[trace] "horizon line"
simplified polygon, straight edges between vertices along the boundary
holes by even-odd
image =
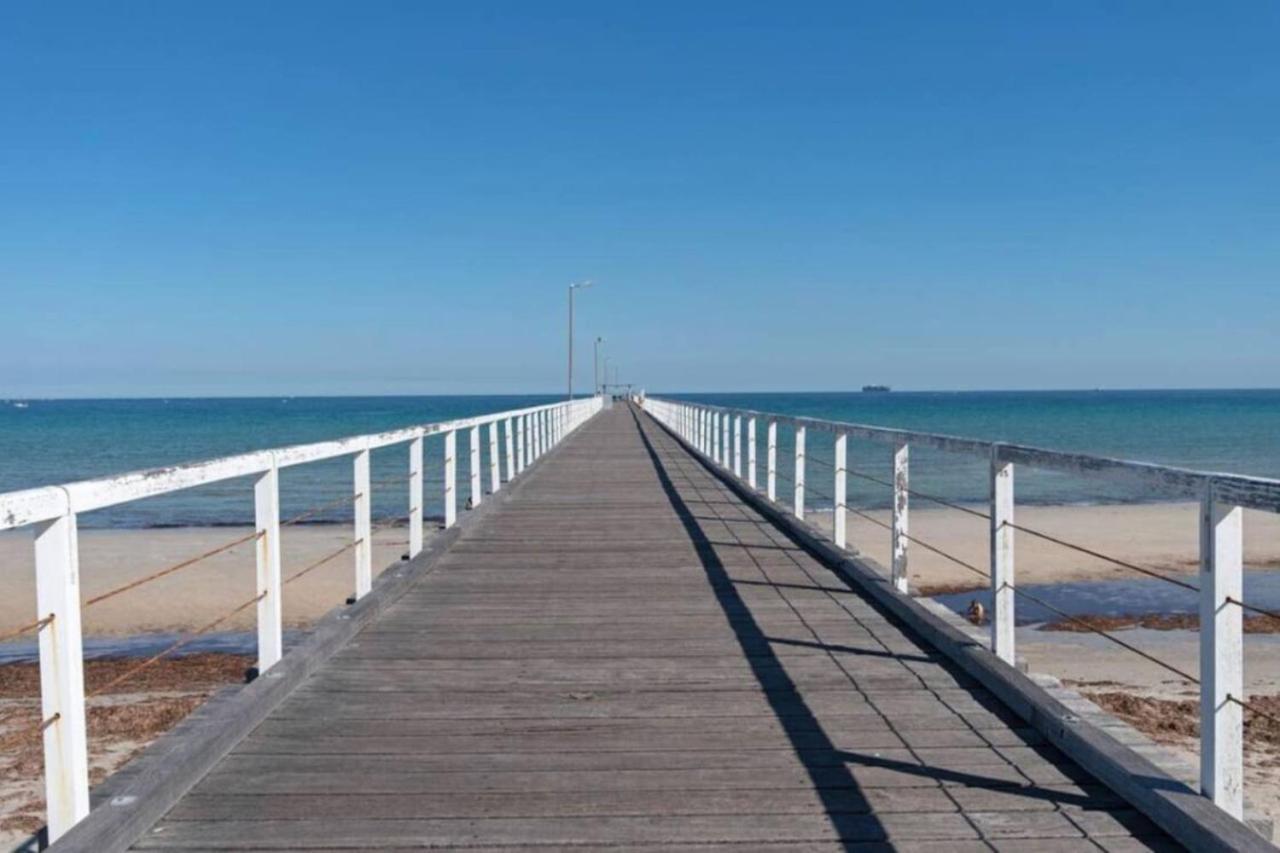
[[[1166,391],[1207,392],[1280,391],[1280,387],[1261,386],[1184,387],[1180,386],[1026,388],[972,388],[950,389],[909,388],[867,393],[862,388],[838,389],[715,390],[646,392],[648,396],[741,395],[809,394],[813,395],[866,394],[877,397],[896,394],[1039,393],[1121,393]],[[484,393],[458,393],[380,394],[374,393],[352,394],[305,394],[273,393],[196,395],[192,394],[146,395],[60,396],[0,395],[0,402],[113,401],[226,400],[315,399],[403,399],[426,398],[535,397],[563,398],[568,396],[559,392],[530,391],[526,392],[505,391]],[[592,396],[589,392],[575,393],[574,398],[584,398]]]

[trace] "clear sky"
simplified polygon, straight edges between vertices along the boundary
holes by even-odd
[[[533,392],[564,388],[566,283],[584,277],[600,283],[579,298],[579,376],[590,377],[592,337],[602,334],[621,378],[663,390],[849,389],[872,381],[910,389],[1277,386],[1280,374],[1280,4],[1269,2],[750,3],[670,2],[147,2],[78,4],[13,0],[0,8],[0,396]]]

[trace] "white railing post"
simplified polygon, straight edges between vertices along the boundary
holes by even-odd
[[[844,548],[846,544],[847,462],[847,435],[841,433],[835,438],[833,463],[834,467],[833,516],[833,539],[837,547]]]
[[[893,484],[891,529],[891,582],[895,589],[903,593],[908,593],[909,535],[909,444],[900,441],[895,447],[892,459],[893,474],[892,478]]]
[[[51,844],[90,812],[84,695],[77,529],[76,515],[68,509],[61,517],[38,524],[34,530],[37,618],[44,623],[38,632],[42,713],[44,722],[43,747],[48,840]]]
[[[747,425],[747,460],[748,482],[749,486],[754,490],[757,486],[757,459],[756,436],[756,417],[749,417]]]
[[[1244,701],[1243,664],[1242,610],[1235,602],[1242,601],[1243,547],[1242,508],[1219,502],[1214,496],[1212,482],[1207,480],[1201,502],[1200,541],[1200,762],[1201,792],[1219,807],[1237,819],[1243,816],[1243,708],[1233,700]]]
[[[517,474],[523,472],[526,464],[526,450],[525,445],[526,433],[525,416],[522,415],[516,418],[516,466],[515,471]]]
[[[255,497],[256,549],[256,578],[258,594],[262,596],[257,603],[257,672],[263,674],[283,656],[280,543],[280,535],[278,471],[273,458],[272,467],[257,477],[254,489]]]
[[[370,453],[367,449],[357,453],[354,458],[353,467],[353,487],[354,497],[353,506],[354,528],[353,532],[354,546],[354,566],[355,584],[354,597],[357,601],[370,591],[372,581],[371,577],[372,554]]]
[[[1015,594],[1014,529],[1010,525],[1014,517],[1014,464],[1002,461],[998,445],[992,448],[990,475],[990,569],[992,590],[991,635],[992,651],[1000,658],[1011,665],[1015,664]]]
[[[532,414],[527,414],[522,417],[522,430],[524,453],[523,468],[528,468],[532,463],[534,456],[534,433],[532,429]]]
[[[505,420],[504,436],[507,478],[508,481],[512,480],[516,475],[514,445],[514,420],[510,417]]]
[[[741,479],[742,473],[742,420],[741,416],[735,416],[733,426],[733,468],[735,476]]]
[[[469,496],[472,507],[479,506],[483,502],[481,470],[481,459],[479,425],[471,427],[468,431],[469,435]]]
[[[409,556],[412,558],[421,552],[423,547],[423,526],[424,508],[423,504],[424,460],[424,438],[421,434],[412,440],[409,446],[409,548]]]
[[[724,468],[731,469],[731,418],[729,414],[725,413],[722,418],[721,437],[721,463]]]
[[[456,431],[450,430],[445,435],[444,458],[444,481],[443,485],[444,499],[445,529],[450,528],[456,523],[457,515],[457,499],[456,478],[457,470],[457,444]]]
[[[777,429],[777,422],[772,420],[768,423],[767,432],[767,442],[766,475],[767,497],[770,501],[776,501]]]
[[[721,463],[720,443],[721,443],[721,414],[717,412],[713,414],[712,425],[712,460],[718,464]]]
[[[706,419],[707,413],[701,409],[697,409],[697,439],[695,445],[699,451],[705,455],[707,451],[706,438]]]
[[[794,436],[795,446],[794,489],[794,506],[793,510],[796,517],[803,520],[805,516],[805,458],[806,428],[802,426],[796,426]]]
[[[497,493],[501,486],[500,458],[499,449],[499,420],[489,422],[489,438],[490,480],[491,492]]]

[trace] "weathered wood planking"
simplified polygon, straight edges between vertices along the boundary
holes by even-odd
[[[985,691],[843,583],[730,491],[642,415],[617,406],[583,428],[528,480],[523,493],[466,533],[423,580],[304,683],[137,844],[140,849],[300,849],[582,847],[590,849],[796,849],[1063,850],[1178,849],[1173,842],[1014,717]]]

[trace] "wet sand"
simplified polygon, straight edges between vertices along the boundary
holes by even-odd
[[[97,784],[124,765],[145,746],[176,724],[222,686],[243,682],[246,668],[253,664],[249,656],[205,654],[160,661],[124,683],[88,700],[87,713],[91,784]],[[34,664],[9,664],[0,666],[0,737],[6,746],[0,752],[0,847],[10,849],[44,826],[43,760],[40,737],[33,727],[39,723],[39,670]],[[139,663],[135,659],[87,661],[85,671],[87,692],[107,684]]]
[[[1153,739],[1183,752],[1192,763],[1198,762],[1198,687],[1095,634],[1045,631],[1029,626],[1017,629],[1018,655],[1025,659],[1031,671],[1053,675]],[[1280,725],[1246,712],[1245,793],[1250,803],[1280,826]],[[1247,698],[1269,713],[1280,715],[1280,634],[1251,634],[1245,638],[1245,685]],[[1199,635],[1192,630],[1120,629],[1118,637],[1193,676],[1199,675]]]

